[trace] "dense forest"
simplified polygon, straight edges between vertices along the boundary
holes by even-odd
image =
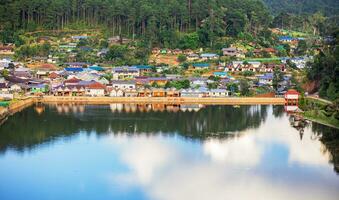
[[[319,95],[324,98],[332,100],[339,100],[339,30],[333,33],[334,41],[327,44],[315,58],[314,62],[309,64],[307,71],[307,75],[309,80],[314,81],[319,85]]]
[[[247,35],[256,36],[261,33],[269,26],[292,29],[317,34],[322,30],[326,33],[327,28],[339,23],[338,16],[325,17],[321,12],[314,11],[322,11],[326,14],[335,14],[338,8],[336,0],[325,0],[299,1],[287,0],[283,1],[271,0],[248,0],[149,0],[1,0],[0,9],[0,27],[3,42],[13,42],[17,30],[33,31],[39,29],[59,30],[76,26],[89,27],[97,27],[101,25],[109,30],[112,35],[120,35],[131,38],[140,37],[150,39],[152,42],[166,46],[170,44],[177,45],[182,37],[198,38],[203,46],[213,46],[213,42],[218,38],[226,36],[234,37]],[[270,7],[276,13],[274,20],[270,12]],[[305,12],[313,13],[306,15],[300,15]],[[303,12],[297,12],[292,9],[299,9]]]
[[[101,25],[108,29],[112,35],[122,35],[130,38],[139,37],[147,38],[159,44],[174,44],[179,42],[181,36],[190,33],[192,34],[185,37],[199,37],[202,44],[212,46],[215,38],[223,36],[235,36],[244,33],[256,35],[269,26],[271,19],[269,11],[265,5],[261,0],[171,0],[63,0],[2,0],[0,6],[0,28],[3,36],[7,36],[7,42],[12,41],[8,36],[15,36],[14,32],[18,30],[33,31],[39,29],[50,29],[55,30],[83,24],[89,27],[96,27]]]
[[[264,1],[270,9],[271,10],[273,14],[278,14],[281,12],[295,14],[301,15],[302,14],[312,14],[320,11],[321,12],[325,14],[327,16],[337,15],[339,12],[339,1],[337,0],[264,0]]]

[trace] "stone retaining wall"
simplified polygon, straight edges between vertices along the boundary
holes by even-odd
[[[46,103],[71,103],[75,102],[80,103],[99,104],[116,103],[149,103],[182,104],[205,104],[236,105],[247,105],[262,104],[266,105],[270,104],[277,105],[284,105],[285,101],[284,98],[260,98],[252,97],[230,98],[201,98],[179,97],[63,97],[49,96],[45,96],[39,100],[39,102]]]

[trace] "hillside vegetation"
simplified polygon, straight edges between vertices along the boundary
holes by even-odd
[[[281,12],[291,13],[296,14],[306,14],[304,13],[312,14],[320,11],[321,12],[325,14],[327,16],[337,15],[339,12],[339,1],[337,0],[264,0],[264,1],[270,9],[272,12],[277,14]]]

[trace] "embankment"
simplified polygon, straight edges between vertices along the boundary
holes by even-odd
[[[223,105],[253,105],[257,104],[268,105],[270,104],[275,105],[283,105],[285,102],[283,98],[261,98],[253,97],[231,98],[202,98],[180,97],[68,97],[46,96],[38,100],[39,102],[46,103],[79,103],[96,104],[119,103],[153,103],[176,104],[203,104],[210,105],[214,104]]]
[[[0,107],[0,125],[5,122],[8,117],[9,116],[14,114],[17,112],[19,112],[27,107],[31,106],[35,101],[35,99],[33,98],[27,98],[25,99],[19,100],[10,104],[8,107]]]

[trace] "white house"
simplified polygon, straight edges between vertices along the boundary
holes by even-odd
[[[225,97],[229,96],[229,91],[228,91],[224,89],[211,89],[209,92],[209,96],[212,97]]]
[[[12,92],[13,93],[22,91],[22,89],[20,85],[18,84],[15,84],[11,85],[9,89],[11,93]]]
[[[203,60],[218,59],[219,57],[219,55],[212,53],[203,53],[205,54],[201,54],[200,56],[202,60]]]
[[[259,80],[259,85],[272,85],[273,79],[273,73],[266,73],[266,74],[258,76]]]
[[[140,70],[136,67],[131,67],[126,66],[122,67],[117,67],[113,68],[112,72],[113,74],[113,80],[118,80],[131,79],[137,77],[135,76],[140,76]]]
[[[135,89],[136,87],[136,82],[131,80],[132,81],[117,80],[113,80],[112,83],[112,87],[115,89],[123,89],[121,90],[130,89]]]
[[[103,84],[96,82],[89,84],[86,88],[86,92],[84,93],[88,96],[105,96],[106,85],[105,87]]]
[[[111,97],[123,97],[124,95],[124,94],[123,90],[119,89],[115,89],[111,90],[111,91],[109,95]]]

